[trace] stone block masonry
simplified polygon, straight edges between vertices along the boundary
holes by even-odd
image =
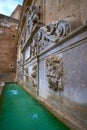
[[[16,69],[16,45],[17,47],[16,41],[16,37],[17,27],[18,21],[12,18],[2,15],[0,15],[0,83],[1,81],[3,82],[7,82],[14,81],[15,77]]]

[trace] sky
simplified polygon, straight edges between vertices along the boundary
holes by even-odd
[[[19,3],[21,6],[23,2],[23,0],[0,0],[0,14],[4,14],[5,15],[10,16],[11,14]]]

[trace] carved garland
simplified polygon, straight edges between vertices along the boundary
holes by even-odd
[[[62,92],[63,88],[62,81],[63,69],[62,62],[62,58],[58,56],[53,56],[55,55],[51,56],[46,59],[47,73],[48,80],[49,86],[50,89],[51,87],[54,91],[61,90]]]

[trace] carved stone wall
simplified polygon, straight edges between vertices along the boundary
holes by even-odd
[[[86,62],[87,64],[87,60],[85,57],[87,54],[87,50],[86,52],[87,46],[87,24],[82,26],[81,27],[72,33],[63,40],[62,40],[60,45],[56,43],[56,47],[55,45],[50,48],[50,50],[48,47],[48,50],[44,50],[44,52],[40,54],[39,61],[39,96],[43,98],[44,99],[54,107],[52,108],[56,108],[56,112],[57,111],[61,113],[64,112],[64,116],[62,115],[65,119],[66,120],[70,121],[75,127],[72,126],[73,129],[87,130],[87,113],[86,115],[87,108],[87,92],[86,94],[87,88],[87,82],[86,77],[87,73],[86,69],[87,67]],[[70,125],[70,124],[71,123],[67,124]],[[68,115],[68,119],[67,117]]]
[[[30,55],[28,59],[24,61],[23,66],[24,68],[28,67],[30,79],[29,80],[31,81],[26,80],[26,82],[23,81],[24,85],[32,92],[36,95],[38,95],[41,100],[42,101],[52,108],[54,114],[54,108],[55,110],[55,114],[59,118],[63,121],[69,125],[71,129],[77,129],[86,130],[87,128],[87,113],[86,115],[87,107],[87,79],[86,81],[87,74],[86,69],[87,71],[87,57],[86,59],[87,51],[87,23],[83,25],[82,26],[83,21],[85,23],[86,18],[87,14],[85,13],[87,9],[86,7],[87,3],[86,0],[60,0],[54,0],[56,1],[50,0],[33,0],[30,9],[28,5],[28,8],[24,10],[26,16],[24,16],[25,20],[25,22],[23,18],[23,24],[22,31],[20,39],[21,47],[21,51],[24,57],[25,51],[28,55],[27,50],[29,46],[30,51]],[[40,9],[35,15],[35,12],[33,12],[37,9],[35,8]],[[43,24],[38,23],[41,19],[43,23]],[[35,18],[35,21],[32,20]]]

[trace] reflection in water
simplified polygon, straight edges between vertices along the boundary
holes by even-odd
[[[33,113],[32,118],[33,119],[38,119],[38,114],[37,113]]]
[[[19,93],[18,90],[8,90],[8,95],[15,95]]]

